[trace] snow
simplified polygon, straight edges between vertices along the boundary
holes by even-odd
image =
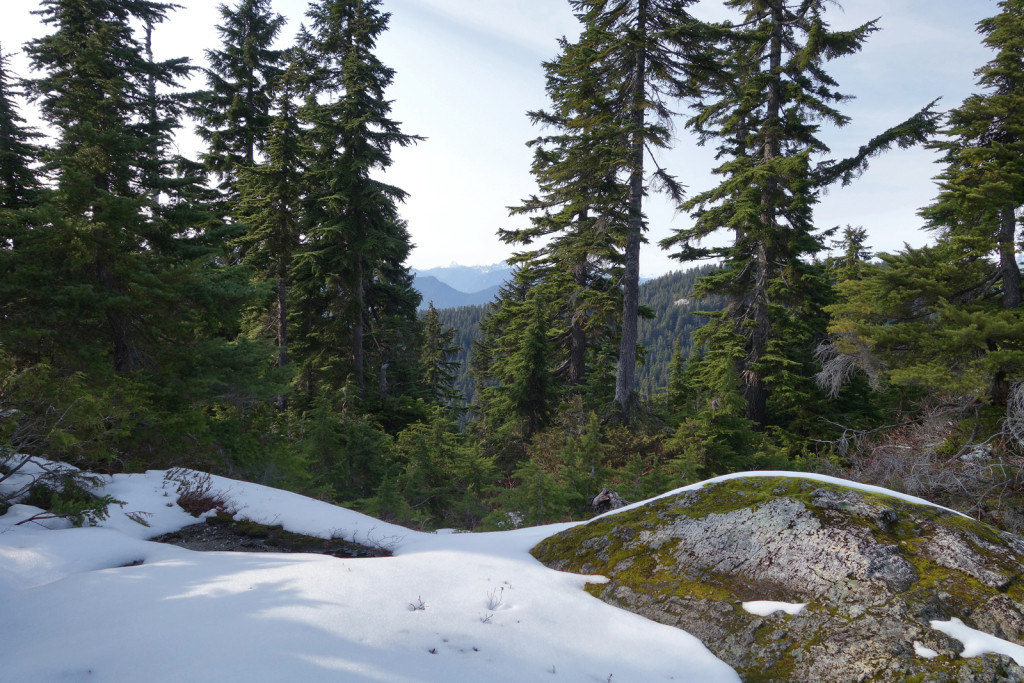
[[[964,646],[961,657],[976,657],[986,653],[993,653],[1005,655],[1011,658],[1019,665],[1024,666],[1024,646],[1007,641],[966,626],[960,619],[954,618],[948,621],[931,620],[930,624],[933,628],[940,631],[961,642]]]
[[[537,542],[574,524],[562,524],[493,533],[419,533],[293,493],[219,477],[210,477],[213,489],[226,495],[238,518],[280,525],[291,531],[379,544],[393,549],[394,557],[350,560],[311,554],[196,552],[146,539],[198,522],[176,505],[176,488],[163,471],[108,477],[103,493],[125,502],[97,527],[72,528],[60,519],[16,525],[40,510],[14,504],[0,520],[0,662],[0,681],[90,680],[95,681],[471,681],[737,681],[737,674],[688,633],[607,605],[586,593],[583,586],[607,579],[556,572],[541,565],[528,552]],[[1024,662],[1024,648],[945,622],[932,625],[965,641],[965,654],[1016,648],[1015,660]],[[743,604],[749,612],[798,611],[803,605],[758,601]],[[753,475],[805,476],[791,473],[747,473]]]
[[[617,514],[644,505],[652,500],[674,496],[686,491],[697,490],[707,485],[738,478],[765,477],[772,477],[795,478],[834,484],[862,491],[890,496],[907,502],[930,506],[948,511],[966,518],[970,517],[958,511],[938,505],[930,501],[920,498],[877,486],[865,484],[821,474],[783,471],[748,471],[727,474],[672,490],[645,501],[640,501],[606,513],[602,516]]]
[[[792,603],[773,601],[750,601],[742,603],[743,609],[749,613],[764,617],[766,617],[777,611],[782,611],[790,615],[795,615],[802,611],[807,605],[807,603]]]
[[[914,641],[913,643],[915,654],[921,657],[929,659],[937,657],[939,653],[932,649],[925,646],[918,641]]]
[[[35,523],[13,526],[39,510],[16,504],[0,520],[0,600],[5,618],[0,623],[0,680],[188,681],[472,681],[737,681],[737,675],[689,634],[607,605],[583,591],[585,583],[606,580],[548,570],[527,553],[534,544],[571,524],[484,534],[415,532],[299,495],[219,477],[212,477],[213,489],[225,492],[241,518],[283,525],[286,529],[323,537],[341,536],[393,546],[394,558],[345,559],[309,554],[197,552],[144,540],[198,521],[177,507],[175,488],[160,471],[112,477],[103,492],[127,503],[111,509],[110,518],[94,528],[49,528]],[[141,512],[148,527],[131,520]]]

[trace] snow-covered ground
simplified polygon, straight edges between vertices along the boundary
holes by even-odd
[[[566,524],[487,534],[421,533],[390,525],[352,511],[268,487],[213,476],[212,486],[230,499],[238,516],[325,538],[338,537],[393,546],[394,558],[345,559],[309,554],[197,552],[144,540],[198,521],[176,505],[176,489],[161,470],[143,474],[114,476],[104,491],[127,504],[112,507],[110,518],[93,528],[71,528],[63,521],[16,523],[39,511],[24,505],[14,505],[0,521],[0,681],[589,681],[735,681],[737,674],[686,633],[602,603],[584,591],[584,583],[604,580],[551,571],[532,558],[527,551],[542,539],[571,525]]]

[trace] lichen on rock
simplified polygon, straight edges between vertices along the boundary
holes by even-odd
[[[931,620],[961,619],[967,625],[1018,644],[1024,643],[1024,548],[1022,540],[948,510],[808,478],[752,475],[715,482],[572,528],[541,542],[532,553],[550,568],[609,577],[609,583],[591,585],[588,590],[605,601],[691,633],[747,680],[865,681],[870,680],[1023,681],[1024,669],[1007,656],[991,654],[964,660],[960,643],[929,625]],[[778,611],[762,617],[745,611],[741,604],[755,599],[808,604],[795,616]],[[935,657],[921,657],[919,651],[935,651]]]

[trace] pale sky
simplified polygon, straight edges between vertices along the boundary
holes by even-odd
[[[387,179],[411,194],[402,209],[415,245],[409,265],[421,269],[450,264],[485,265],[501,261],[513,251],[496,238],[497,228],[524,224],[525,218],[509,219],[507,208],[534,192],[527,141],[542,133],[528,124],[526,110],[547,107],[541,62],[557,55],[557,37],[577,35],[578,27],[565,0],[384,0],[384,8],[392,14],[390,29],[379,41],[378,56],[397,73],[390,95],[394,115],[407,132],[428,138],[415,147],[397,150]],[[973,72],[991,57],[974,30],[977,20],[997,13],[996,0],[848,0],[829,14],[833,28],[846,29],[880,16],[880,28],[859,54],[834,62],[829,69],[844,92],[857,97],[842,108],[854,120],[848,127],[824,135],[837,157],[853,153],[859,145],[941,96],[941,109],[954,107],[975,89]],[[874,251],[896,251],[906,242],[918,247],[929,241],[915,212],[934,198],[933,176],[941,170],[935,152],[896,150],[874,161],[866,174],[848,188],[835,188],[817,208],[817,226],[865,226]],[[190,56],[195,64],[203,64],[203,50],[218,47],[215,25],[219,20],[214,0],[176,0],[182,7],[153,36],[157,57]],[[676,147],[660,161],[694,193],[715,186],[713,148],[697,148],[679,119]],[[682,267],[656,244],[674,229],[689,226],[689,216],[675,214],[666,201],[655,198],[648,203],[649,243],[642,252],[642,274],[652,276]],[[15,52],[26,40],[43,35],[44,28],[30,12],[40,6],[35,0],[3,0],[0,42],[5,53]],[[289,18],[281,46],[289,44],[307,9],[307,0],[275,0],[273,9]],[[703,0],[694,11],[702,16],[722,15],[719,0]],[[11,63],[19,76],[31,75],[17,54]],[[182,135],[182,150],[188,152],[196,143]]]

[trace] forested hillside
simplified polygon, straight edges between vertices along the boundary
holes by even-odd
[[[672,273],[646,281],[640,285],[640,304],[651,309],[653,316],[641,321],[639,331],[641,344],[645,350],[642,363],[638,371],[638,383],[644,393],[651,396],[667,389],[672,356],[677,350],[685,357],[689,357],[692,333],[707,320],[697,312],[719,310],[724,303],[718,298],[702,299],[693,296],[693,289],[697,279],[711,271],[712,267],[706,266],[696,269]],[[470,361],[473,345],[479,337],[479,324],[488,307],[481,305],[456,307],[437,310],[442,326],[455,330],[454,344],[460,349],[453,359],[458,361],[460,367],[454,386],[468,403],[472,403],[475,391],[470,370]]]
[[[836,155],[826,133],[847,126],[850,96],[832,75],[836,59],[855,63],[878,23],[835,29],[832,0],[730,0],[721,7],[730,19],[711,23],[690,14],[691,0],[569,0],[580,30],[537,65],[547,104],[527,113],[538,133],[528,144],[534,191],[508,200],[515,222],[496,230],[515,270],[488,306],[418,313],[404,191],[390,173],[394,153],[413,154],[423,138],[392,117],[394,73],[376,49],[392,18],[383,0],[313,0],[291,45],[277,45],[285,21],[269,0],[237,0],[225,6],[204,66],[154,58],[153,40],[176,5],[147,0],[46,0],[38,5],[39,31],[22,45],[32,73],[16,78],[0,54],[0,473],[12,452],[39,454],[105,474],[184,466],[287,487],[414,527],[505,528],[588,516],[592,497],[607,486],[631,501],[715,474],[758,468],[825,471],[921,495],[1018,531],[1024,522],[1024,322],[1019,262],[1024,195],[1024,1],[1000,0],[976,29],[990,59],[978,67],[976,92],[946,111],[926,99]],[[934,199],[920,210],[932,240],[928,246],[875,254],[864,226],[823,226],[814,213],[821,197],[855,181],[876,158],[919,145],[941,154]],[[38,482],[31,499],[80,522],[82,506],[101,506],[86,481],[69,474],[64,483]],[[684,169],[661,164],[683,134],[714,151],[713,184],[692,192]],[[662,193],[685,220],[660,244],[645,243],[652,195]],[[640,286],[640,249],[665,249],[683,270]],[[193,130],[202,149],[186,156],[175,134]],[[459,204],[467,188],[459,188],[440,205]],[[472,411],[459,399],[472,390]]]
[[[708,318],[698,313],[718,311],[725,305],[724,298],[716,296],[702,297],[694,294],[697,280],[715,270],[713,266],[708,265],[696,268],[672,273],[645,282],[640,285],[640,304],[653,310],[653,317],[641,319],[639,327],[639,342],[645,351],[642,363],[638,369],[637,376],[638,388],[649,396],[664,392],[668,386],[671,366],[674,354],[678,353],[685,359],[691,356],[693,334],[698,328],[706,323]]]

